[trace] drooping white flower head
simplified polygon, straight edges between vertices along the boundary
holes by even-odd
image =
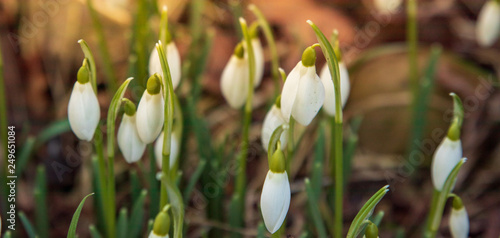
[[[395,13],[397,9],[401,6],[402,0],[374,0],[374,4],[377,10],[382,13],[387,14],[391,14]]]
[[[157,138],[160,133],[163,126],[164,120],[164,102],[163,97],[161,91],[161,83],[158,75],[156,74],[149,78],[147,84],[147,88],[144,92],[142,96],[138,106],[136,119],[137,127],[137,131],[141,140],[147,144],[151,143]]]
[[[278,148],[274,153],[270,161],[269,170],[265,179],[262,191],[260,205],[263,218],[267,230],[271,233],[275,233],[281,226],[285,218],[289,208],[291,195],[290,186],[287,173],[285,169],[285,161],[283,153],[278,143]]]
[[[124,103],[125,111],[122,120],[120,124],[117,136],[117,141],[119,148],[123,155],[126,161],[129,163],[137,162],[141,158],[144,153],[146,146],[146,144],[141,140],[137,131],[136,120],[136,111],[135,106],[130,100],[125,100],[125,105]]]
[[[500,35],[500,2],[494,0],[490,0],[483,6],[479,14],[476,27],[476,37],[479,44],[484,47],[488,47],[494,44]]]
[[[180,139],[177,132],[173,131],[171,138],[171,144],[169,162],[170,168],[172,168],[175,164],[178,158],[180,150],[180,145],[181,145],[180,141],[181,137]],[[162,169],[162,155],[164,139],[164,133],[162,132],[156,141],[155,144],[154,148],[156,160],[157,162],[158,168]]]
[[[460,140],[452,140],[446,136],[436,150],[433,156],[431,171],[433,184],[436,190],[441,191],[448,176],[456,165],[457,165],[462,158],[462,146]]]
[[[244,48],[241,43],[236,46],[233,54],[230,59],[223,71],[221,78],[221,90],[223,95],[225,99],[232,108],[238,109],[242,107],[245,103],[248,96],[249,84],[248,58],[244,56]]]
[[[254,87],[258,87],[260,84],[262,80],[264,72],[264,55],[262,45],[259,38],[258,37],[254,37],[251,41],[252,47],[254,52],[255,62],[255,70]]]
[[[326,113],[331,116],[335,116],[335,93],[334,86],[329,69],[327,64],[322,69],[320,75],[321,80],[323,83],[325,90],[325,98],[323,108]],[[347,101],[350,91],[350,84],[349,75],[346,67],[343,62],[339,62],[340,85],[341,91],[341,104],[343,109]]]
[[[467,238],[469,233],[469,221],[468,214],[460,198],[456,197],[454,197],[453,204],[450,216],[449,224],[451,233],[453,238]]]
[[[71,129],[80,140],[91,141],[99,121],[100,115],[100,109],[97,97],[90,81],[90,72],[88,72],[85,59],[83,66],[78,70],[77,82],[75,82],[68,104],[68,117]]]
[[[266,151],[267,153],[269,144],[272,135],[275,129],[284,124],[286,124],[286,119],[284,118],[280,109],[275,103],[270,110],[267,113],[263,122],[261,137],[261,139],[263,147]],[[287,139],[288,139],[287,135],[284,131],[280,137],[280,141],[283,149],[284,148],[285,148],[287,143]]]
[[[168,62],[174,90],[176,89],[180,82],[181,76],[181,62],[180,55],[176,46],[174,42],[170,41],[166,47],[166,58]],[[163,75],[160,59],[156,48],[151,51],[149,62],[149,75],[152,76],[156,73],[160,75]]]
[[[288,76],[284,84],[281,96],[281,110],[285,119],[288,121],[291,116],[299,123],[305,126],[309,125],[320,109],[323,104],[325,97],[325,90],[322,81],[316,73],[315,65],[316,53],[312,47],[308,47],[304,52],[302,57],[302,61],[298,63]]]

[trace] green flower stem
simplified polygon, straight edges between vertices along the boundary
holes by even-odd
[[[169,175],[170,170],[169,165],[170,165],[169,160],[171,149],[171,140],[173,120],[174,104],[175,96],[174,94],[172,80],[167,58],[166,57],[163,46],[160,41],[156,46],[159,55],[162,67],[163,74],[162,81],[164,88],[164,101],[165,99],[164,108],[164,119],[165,117],[164,126],[164,140],[162,154],[162,175],[165,179],[162,180],[162,187],[168,186],[163,181],[172,179]],[[166,189],[161,189],[160,207],[164,207],[168,202],[168,195]]]
[[[96,73],[96,66],[94,58],[92,53],[88,45],[85,40],[81,39],[78,42],[80,45],[83,52],[89,63],[90,70],[91,74],[91,80],[92,86],[97,96],[97,92]]]
[[[333,81],[335,93],[335,116],[333,120],[331,120],[331,137],[332,143],[330,153],[330,159],[332,166],[333,164],[332,172],[335,176],[335,195],[334,204],[335,218],[334,227],[335,233],[334,237],[339,238],[342,236],[343,219],[342,221],[343,207],[343,149],[342,144],[343,140],[342,131],[343,120],[341,103],[340,80],[338,61],[333,48],[326,37],[316,25],[311,20],[306,21],[309,23],[315,32],[323,53],[327,61],[331,77]]]
[[[249,76],[249,82],[248,95],[244,109],[244,115],[241,150],[238,156],[238,161],[236,184],[236,190],[233,196],[233,201],[237,201],[234,208],[239,211],[231,214],[238,214],[239,217],[230,218],[234,225],[243,225],[245,192],[246,182],[246,165],[248,153],[249,141],[249,132],[251,120],[253,95],[254,91],[253,83],[254,85],[255,63],[255,58],[253,48],[251,42],[251,36],[249,35],[247,23],[242,17],[239,20],[246,45],[248,50]]]
[[[87,6],[89,10],[95,30],[96,30],[98,39],[98,44],[102,59],[104,71],[105,72],[109,90],[112,92],[115,92],[117,88],[117,78],[114,72],[113,68],[110,54],[106,43],[104,31],[98,15],[94,8],[93,9],[92,0],[87,0]]]
[[[427,222],[426,231],[425,229],[424,236],[426,238],[435,238],[437,234],[438,229],[440,225],[445,205],[448,198],[449,198],[457,177],[459,171],[462,166],[466,161],[464,157],[454,168],[450,173],[447,178],[441,191],[434,190],[431,206],[431,208]]]
[[[266,19],[262,13],[254,4],[250,4],[249,9],[253,12],[257,19],[263,31],[267,41],[270,52],[271,58],[271,69],[272,77],[274,81],[275,85],[275,98],[280,94],[280,85],[281,83],[279,79],[279,58],[275,40],[270,26]]]
[[[115,192],[114,160],[115,154],[115,123],[122,101],[125,92],[132,78],[128,78],[120,87],[116,92],[113,97],[111,101],[110,106],[108,110],[107,121],[107,146],[108,168],[107,195],[107,202],[108,216],[109,230],[108,237],[115,237],[115,211],[116,207]]]
[[[413,98],[413,102],[416,102],[419,91],[418,69],[417,54],[418,47],[417,42],[418,42],[417,19],[416,20],[417,14],[417,0],[409,0],[407,4],[407,40],[408,46],[409,68],[409,74],[411,87]]]
[[[295,150],[294,130],[295,126],[295,119],[292,117],[290,117],[288,133],[288,145],[287,143],[288,158],[286,162],[286,170],[290,172],[288,173],[289,179],[291,175],[290,166],[290,162],[293,158]]]

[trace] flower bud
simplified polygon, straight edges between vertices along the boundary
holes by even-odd
[[[249,76],[248,61],[247,57],[244,57],[244,49],[241,43],[236,46],[235,51],[223,71],[221,78],[221,90],[224,97],[228,103],[231,107],[237,109],[242,107],[245,103],[248,96],[249,84]]]
[[[320,77],[325,89],[325,99],[323,104],[323,108],[326,113],[331,116],[335,116],[335,93],[333,81],[331,77],[328,65],[325,65],[321,71]],[[340,85],[341,99],[341,104],[343,109],[347,101],[350,91],[350,86],[349,75],[346,67],[343,62],[339,62]]]
[[[322,82],[316,73],[315,64],[316,55],[313,47],[309,47],[303,52],[302,61],[298,63],[288,76],[284,84],[281,96],[281,110],[284,117],[288,122],[291,115],[299,123],[305,126],[309,125],[320,109],[323,104],[325,97],[325,90]]]
[[[125,113],[120,124],[117,136],[117,141],[119,148],[123,155],[126,161],[129,163],[137,162],[142,156],[146,148],[146,144],[141,140],[137,131],[135,105],[129,100],[125,100]]]
[[[264,55],[262,45],[258,37],[254,37],[256,38],[252,38],[251,42],[254,53],[255,61],[255,75],[253,83],[254,83],[254,87],[258,87],[260,84],[262,80],[264,71]]]
[[[261,137],[262,145],[263,143],[263,148],[268,152],[268,148],[271,137],[275,129],[282,125],[286,123],[286,119],[284,118],[280,109],[275,103],[267,113],[263,122]],[[280,137],[280,141],[283,148],[286,146],[288,137],[287,138],[287,134],[283,132]]]
[[[479,44],[484,47],[488,47],[494,44],[498,38],[500,34],[500,2],[496,0],[490,0],[483,6],[479,14],[477,22],[476,31],[476,37]]]
[[[450,223],[450,230],[453,238],[467,238],[469,233],[469,220],[467,212],[461,200],[458,196],[455,196],[453,200],[453,204],[450,216],[449,225]]]
[[[100,109],[97,97],[92,87],[89,77],[89,72],[84,63],[78,72],[77,81],[74,85],[68,104],[68,117],[71,129],[80,140],[91,141],[99,121],[100,115]]]
[[[177,132],[173,132],[171,138],[171,143],[169,161],[170,168],[172,168],[175,164],[178,158],[181,144],[180,141],[181,137],[180,139]],[[162,161],[163,156],[162,156],[164,140],[164,133],[162,132],[158,138],[155,143],[154,150],[157,164],[160,169],[162,168]]]
[[[170,220],[170,216],[168,213],[169,205],[168,205],[163,209],[162,209],[156,217],[153,224],[153,228],[151,232],[150,233],[148,238],[167,238],[169,237],[169,233],[171,221]]]
[[[285,218],[289,208],[291,195],[287,172],[285,170],[285,166],[284,155],[280,148],[278,148],[270,160],[270,169],[267,175],[263,186],[260,203],[261,207],[261,210],[264,222],[267,229],[270,233],[275,233],[281,226]]]
[[[158,75],[156,74],[148,78],[147,88],[143,94],[140,101],[138,106],[136,119],[137,127],[137,131],[141,140],[147,144],[151,143],[157,138],[160,133],[163,126],[164,120],[164,102],[163,97],[161,93],[161,83]]]
[[[172,82],[173,88],[176,89],[180,82],[181,76],[181,61],[179,53],[177,48],[174,42],[170,41],[167,45],[166,50],[166,57],[170,71]],[[152,76],[156,73],[160,75],[163,75],[162,67],[158,53],[155,47],[150,55],[149,62],[149,75]]]

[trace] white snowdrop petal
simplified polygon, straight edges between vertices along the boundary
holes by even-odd
[[[153,142],[158,136],[163,126],[164,120],[164,102],[161,93],[154,95],[150,95],[146,89],[139,103],[137,110],[136,117],[137,129],[139,136],[144,143],[148,144]]]
[[[275,105],[273,105],[266,115],[263,124],[261,136],[261,140],[263,145],[263,147],[267,152],[268,148],[271,137],[275,129],[282,125],[286,123],[286,121],[282,114],[281,110]],[[286,130],[280,135],[281,148],[284,149],[287,143],[287,135]]]
[[[488,47],[494,44],[498,38],[500,34],[500,3],[493,1],[487,1],[481,10],[478,17],[476,29],[476,35],[478,42],[481,46]]]
[[[400,6],[402,2],[402,0],[374,0],[374,4],[377,10],[383,13],[394,13]]]
[[[124,114],[121,122],[119,128],[117,136],[117,141],[119,148],[123,155],[126,161],[129,163],[137,162],[142,156],[145,150],[146,145],[139,137],[137,130],[135,121],[136,121],[135,115],[131,116]]]
[[[292,115],[297,122],[305,126],[309,125],[312,120],[316,115],[322,106],[324,101],[325,96],[325,92],[323,84],[320,78],[316,74],[315,67],[304,67],[307,71],[300,77],[299,87],[292,110]]]
[[[323,107],[326,113],[331,116],[335,116],[335,96],[334,85],[330,75],[328,65],[325,65],[322,69],[320,75],[321,80],[323,83],[325,90],[325,98],[324,102]],[[339,62],[339,69],[341,89],[341,103],[343,109],[347,101],[350,91],[350,86],[349,75],[346,67],[343,62]]]
[[[283,116],[288,123],[292,113],[293,106],[295,102],[300,81],[301,71],[305,68],[300,61],[292,70],[287,77],[283,86],[280,105],[281,105],[281,111]]]
[[[274,233],[280,228],[285,218],[289,208],[291,195],[290,191],[290,187],[287,173],[274,173],[270,170],[267,174],[266,179],[264,183],[262,192],[260,205],[265,225],[269,232]]]
[[[462,157],[462,146],[460,140],[456,141],[452,141],[446,136],[434,153],[432,163],[431,169],[432,181],[435,188],[439,191],[441,191],[448,176],[456,165],[458,164]]]
[[[99,121],[100,115],[100,109],[98,101],[90,82],[82,84],[77,81],[74,85],[73,90],[70,97],[68,105],[68,118],[70,125],[71,129],[80,140],[91,141]]]
[[[155,231],[151,231],[148,237],[149,238],[169,238],[169,234],[167,234],[164,236],[158,235],[153,232]]]
[[[171,148],[169,160],[170,168],[172,168],[175,164],[178,158],[180,150],[180,140],[179,135],[178,137],[176,133],[173,133],[171,137]],[[162,155],[164,139],[164,133],[162,132],[158,138],[155,143],[154,150],[157,164],[159,168],[162,168]]]
[[[460,209],[456,210],[457,209],[452,209],[450,216],[450,229],[453,238],[467,238],[469,233],[469,220],[467,212],[464,206]]]
[[[255,59],[255,70],[254,87],[258,87],[260,84],[262,80],[264,71],[264,55],[261,42],[258,38],[254,38],[251,42],[254,53]]]
[[[180,55],[176,46],[172,40],[166,48],[167,59],[169,66],[172,79],[172,83],[175,90],[180,83],[181,75],[181,64]],[[163,77],[163,73],[159,56],[155,47],[150,55],[149,62],[149,75],[151,76],[156,73],[157,73]]]
[[[221,78],[221,90],[224,97],[228,103],[231,107],[237,109],[242,107],[246,101],[248,94],[249,83],[248,64],[246,58],[241,59],[234,55],[232,55],[228,63],[224,69]]]

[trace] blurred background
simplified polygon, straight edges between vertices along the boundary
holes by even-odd
[[[306,20],[311,19],[328,37],[334,28],[339,30],[340,47],[349,70],[351,82],[351,93],[345,108],[345,139],[355,141],[344,205],[344,226],[346,230],[364,201],[385,184],[391,185],[391,190],[378,206],[377,211],[383,210],[386,214],[379,228],[381,237],[394,237],[404,231],[404,237],[418,237],[427,214],[433,190],[429,167],[434,149],[446,133],[451,117],[452,101],[448,94],[455,91],[462,99],[466,110],[462,136],[464,155],[468,160],[459,175],[455,192],[461,196],[469,212],[471,237],[498,237],[500,218],[500,95],[498,89],[500,66],[500,41],[485,49],[477,44],[475,35],[477,15],[486,0],[418,0],[418,60],[421,76],[427,66],[431,45],[440,45],[443,49],[434,78],[430,83],[427,108],[424,116],[426,124],[419,147],[422,157],[408,157],[412,120],[408,70],[405,2],[390,14],[379,13],[371,0],[294,0],[253,1],[121,0],[94,0],[90,10],[86,0],[1,0],[0,5],[0,42],[3,60],[9,125],[16,125],[18,153],[26,153],[18,163],[17,209],[25,212],[29,219],[34,219],[36,209],[33,192],[38,165],[46,169],[48,187],[47,194],[50,237],[65,237],[73,213],[82,197],[92,191],[90,164],[91,144],[79,141],[69,129],[67,122],[67,106],[72,87],[84,56],[77,41],[85,38],[96,57],[101,119],[105,117],[114,88],[128,77],[136,78],[128,95],[136,104],[147,80],[147,62],[158,36],[159,21],[158,6],[168,5],[169,25],[183,61],[183,80],[177,92],[183,106],[190,101],[193,87],[199,82],[201,95],[191,114],[187,112],[181,157],[184,184],[198,167],[200,146],[192,132],[202,124],[211,146],[222,158],[217,175],[222,189],[216,191],[226,205],[233,190],[233,172],[228,161],[233,160],[241,132],[241,112],[230,108],[220,94],[220,76],[239,39],[240,30],[236,20],[241,15],[251,22],[256,19],[247,9],[248,3],[254,3],[268,19],[275,37],[281,67],[288,73],[298,63],[304,48],[318,41]],[[266,112],[273,101],[275,86],[271,78],[270,55],[262,33],[266,64],[263,82],[255,91],[254,110],[251,126],[245,228],[236,231],[249,236],[255,236],[261,217],[258,205],[263,181],[267,172],[267,158],[260,141],[261,126]],[[303,182],[312,170],[316,139],[323,125],[316,119],[310,127],[296,129],[304,135],[291,166],[292,202],[288,216],[286,233],[294,237],[311,228]],[[218,230],[226,234],[233,231],[224,220],[210,215],[203,175],[185,206],[188,237],[198,237],[208,230]],[[130,207],[131,195],[130,170],[137,171],[140,183],[145,184],[144,168],[149,166],[147,155],[141,163],[130,165],[118,156],[116,160],[117,205]],[[78,228],[79,237],[89,237],[88,225],[97,221],[90,203],[84,207]],[[326,191],[334,190],[326,169],[322,180]],[[450,237],[447,226],[447,208],[440,231],[443,236]],[[321,69],[325,60],[318,50],[317,70]],[[206,54],[206,62],[196,62],[197,57]],[[224,205],[220,211],[222,218],[227,209]],[[318,200],[320,208],[327,198]],[[192,6],[203,1],[203,7]],[[19,238],[27,235],[18,231]],[[196,120],[188,119],[196,114]]]

